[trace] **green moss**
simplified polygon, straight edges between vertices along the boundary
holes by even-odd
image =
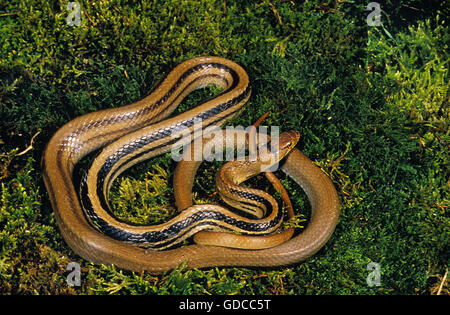
[[[442,6],[430,6],[428,1],[387,1],[383,4],[382,27],[368,28],[365,21],[368,10],[352,1],[258,1],[156,1],[133,4],[128,1],[79,1],[82,10],[80,26],[67,26],[67,1],[16,1],[0,4],[0,180],[1,188],[0,221],[0,292],[8,294],[329,294],[431,294],[437,293],[449,261],[449,198],[448,170],[449,117],[448,104],[449,30],[442,17],[446,15]],[[249,73],[252,86],[252,96],[244,112],[229,124],[248,126],[268,110],[270,114],[263,124],[281,126],[282,131],[296,128],[301,134],[299,148],[330,176],[338,191],[342,206],[340,221],[332,238],[320,252],[300,265],[276,268],[207,268],[203,270],[188,270],[183,266],[161,276],[119,270],[112,266],[97,266],[76,256],[61,238],[40,174],[39,161],[46,143],[54,132],[67,121],[88,112],[127,104],[144,97],[164,74],[180,61],[199,55],[221,55],[242,64]],[[167,154],[134,167],[118,178],[111,191],[111,203],[118,218],[135,223],[157,223],[176,214],[171,183],[175,164]],[[206,182],[195,180],[194,197],[196,202],[217,201],[212,183],[220,162],[201,166],[199,174]],[[289,192],[297,212],[308,216],[310,209],[305,195],[293,181],[277,173]],[[208,88],[191,94],[179,108],[181,112],[218,93],[218,89]],[[72,261],[81,263],[82,286],[78,288],[66,285],[67,264]],[[369,262],[377,262],[381,269],[381,287],[371,287],[366,283]],[[440,292],[449,294],[445,283]]]

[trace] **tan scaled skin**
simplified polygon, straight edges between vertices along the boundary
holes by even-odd
[[[42,171],[44,180],[60,231],[67,244],[80,256],[95,263],[113,264],[120,268],[137,271],[147,271],[157,274],[170,270],[185,262],[189,268],[199,268],[215,266],[277,266],[296,263],[309,257],[319,250],[332,235],[339,216],[339,203],[336,191],[328,177],[297,149],[292,150],[282,168],[290,176],[304,189],[309,198],[312,209],[310,222],[301,234],[280,245],[268,249],[256,250],[234,249],[216,246],[190,245],[164,251],[145,249],[115,240],[103,234],[90,225],[83,212],[78,195],[72,181],[72,174],[74,166],[79,160],[91,152],[125,135],[134,132],[149,124],[153,124],[151,128],[165,128],[191,116],[204,111],[225,100],[241,96],[233,114],[217,113],[217,124],[220,125],[237,113],[239,108],[243,106],[249,97],[249,93],[244,94],[248,89],[248,76],[242,68],[229,60],[217,57],[199,57],[184,62],[173,69],[156,89],[147,97],[130,105],[86,114],[69,122],[56,132],[48,144],[42,159]],[[231,77],[229,72],[215,69],[200,69],[213,72],[210,77],[214,84],[234,87],[198,107],[172,118],[164,120],[181,100],[177,99],[155,104],[155,100],[172,88],[181,74],[203,63],[213,63],[223,65],[235,72],[238,82],[235,86],[230,83]],[[193,178],[186,173],[182,184],[192,187]],[[205,78],[201,86],[208,83]]]
[[[280,211],[274,198],[263,191],[239,186],[242,182],[255,175],[274,163],[267,164],[263,161],[280,162],[295,146],[299,139],[299,134],[296,130],[282,133],[278,138],[278,144],[276,152],[258,152],[253,162],[248,156],[243,159],[238,159],[228,162],[221,167],[216,177],[216,186],[222,199],[232,207],[239,209],[262,219],[266,214],[266,208],[261,208],[262,204],[249,208],[249,203],[254,201],[238,196],[236,190],[245,193],[250,192],[254,195],[258,195],[272,205],[272,211]],[[226,232],[217,232],[201,231],[196,233],[193,238],[195,243],[203,245],[213,245],[252,250],[269,248],[280,244],[291,238],[294,232],[293,227],[283,231],[262,236],[248,235]],[[236,147],[249,146],[249,139],[255,139],[245,133],[245,138],[236,136],[235,131],[221,131],[221,137],[211,139],[210,135],[205,136],[202,146],[194,145],[188,146],[183,157],[177,166],[174,176],[174,182],[181,183],[185,174],[191,174],[193,170],[198,168],[198,163],[190,163],[194,156],[203,156],[204,159],[209,157],[204,152],[223,155],[223,151],[227,148],[226,144],[236,141]],[[176,204],[179,210],[192,208],[191,187],[174,184]],[[284,187],[271,172],[265,172],[266,176],[278,191],[284,192],[283,199],[288,209],[289,218],[294,218],[293,209]],[[245,201],[245,207],[241,207],[240,201]],[[190,161],[185,161],[187,157]]]
[[[320,249],[332,234],[339,215],[339,201],[334,187],[328,177],[295,147],[288,155],[281,169],[298,183],[306,192],[311,203],[312,211],[310,223],[302,233],[289,241],[294,231],[290,229],[279,233],[262,236],[239,235],[225,232],[199,232],[194,237],[195,243],[206,245],[216,245],[247,249],[256,254],[261,251],[253,249],[264,249],[263,252],[274,252],[273,257],[280,257],[284,255],[276,250],[288,243],[302,245],[297,248],[301,253],[302,260],[310,256]],[[192,187],[195,174],[202,161],[193,161],[192,157],[188,159],[187,154],[195,155],[197,150],[217,154],[210,148],[226,150],[220,146],[233,142],[238,150],[242,150],[242,147],[247,148],[251,139],[245,131],[236,130],[231,134],[224,131],[221,137],[208,138],[203,139],[203,146],[188,146],[182,160],[178,163],[174,175],[174,187],[176,204],[179,209],[183,209],[192,205]],[[317,211],[318,206],[329,211]],[[228,137],[235,139],[227,141],[222,141]],[[265,259],[272,258],[269,254]],[[229,162],[224,166],[233,164]],[[317,241],[313,238],[317,235]],[[207,158],[207,154],[202,157]]]

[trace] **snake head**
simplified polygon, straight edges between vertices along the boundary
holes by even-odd
[[[301,134],[297,131],[292,130],[290,131],[284,132],[277,137],[272,137],[270,141],[258,149],[258,157],[260,162],[261,171],[274,171],[278,166],[279,161],[280,161],[289,154],[291,150],[295,147],[298,142]]]
[[[295,147],[298,142],[300,138],[300,134],[298,131],[292,130],[291,131],[283,132],[278,138],[278,152],[279,160],[283,159],[284,157],[288,155],[291,150]]]
[[[298,142],[300,137],[300,132],[293,130],[284,132],[277,137],[272,137],[271,141],[267,145],[268,151],[271,156],[271,160],[274,162],[278,162],[288,155],[291,150],[295,147]]]

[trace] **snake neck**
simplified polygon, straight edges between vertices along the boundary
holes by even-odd
[[[278,205],[275,199],[270,195],[262,190],[249,188],[241,186],[240,184],[261,172],[259,163],[247,161],[231,161],[224,165],[217,174],[216,179],[216,186],[220,196],[223,201],[232,207],[245,212],[257,218],[262,218],[273,212],[278,210]]]

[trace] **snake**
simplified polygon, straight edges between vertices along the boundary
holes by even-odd
[[[219,195],[223,201],[235,209],[239,209],[259,219],[264,218],[268,209],[272,211],[272,216],[279,211],[277,203],[273,197],[267,193],[257,189],[240,187],[240,184],[259,173],[264,172],[266,177],[272,184],[276,190],[282,194],[282,198],[287,208],[287,213],[290,220],[294,221],[294,214],[291,202],[284,187],[270,170],[277,168],[279,162],[292,150],[299,139],[300,135],[297,131],[292,130],[281,134],[273,142],[259,138],[255,128],[250,128],[246,131],[237,129],[228,129],[220,130],[212,135],[207,133],[202,139],[202,145],[190,144],[186,149],[185,153],[177,165],[174,174],[174,188],[175,202],[178,209],[188,209],[193,206],[192,197],[192,185],[186,187],[184,176],[189,175],[195,177],[195,173],[204,159],[209,160],[220,159],[226,149],[233,148],[240,152],[249,147],[251,152],[259,153],[252,158],[238,154],[237,159],[229,162],[222,166],[216,176],[216,186]],[[232,234],[228,231],[218,232],[218,228],[213,231],[201,231],[194,234],[193,241],[198,244],[226,246],[234,248],[251,249],[261,249],[273,247],[290,239],[295,231],[292,227],[275,233],[254,233],[236,234],[236,228]],[[267,151],[260,148],[269,146],[271,149]],[[267,134],[263,134],[263,138],[267,138]],[[259,223],[266,224],[263,219]],[[260,149],[256,148],[259,143]]]
[[[298,141],[300,134],[296,131],[289,131],[281,134],[275,143],[266,142],[264,150],[260,149],[253,160],[243,160],[241,156],[236,160],[226,163],[221,169],[217,177],[217,186],[220,195],[224,201],[233,207],[249,214],[256,219],[249,219],[238,215],[224,207],[214,204],[194,205],[187,207],[178,206],[182,213],[167,222],[155,225],[145,225],[129,224],[118,220],[109,214],[109,207],[107,200],[111,183],[122,171],[137,163],[132,155],[139,155],[146,151],[146,159],[154,155],[153,149],[160,146],[157,142],[151,141],[144,146],[136,140],[133,149],[127,149],[128,154],[120,158],[115,157],[124,153],[124,145],[110,150],[108,145],[95,159],[81,186],[80,199],[88,220],[103,233],[117,240],[147,248],[163,250],[174,246],[202,230],[241,233],[248,235],[262,235],[270,233],[277,229],[282,222],[282,214],[275,199],[266,192],[255,189],[240,187],[241,183],[277,163],[289,153]],[[187,196],[186,191],[175,191],[176,196]],[[138,139],[147,139],[145,133],[136,135]],[[121,167],[121,163],[125,163],[129,159],[128,167]],[[178,169],[177,172],[182,174],[189,172]],[[234,138],[229,133],[225,138]],[[240,143],[241,149],[244,143]],[[216,139],[222,140],[222,137]]]
[[[107,199],[105,195],[114,179],[126,169],[144,160],[170,151],[173,145],[186,138],[182,144],[188,144],[189,137],[173,137],[177,132],[186,131],[193,134],[200,129],[222,125],[242,111],[251,94],[248,75],[241,66],[227,59],[213,56],[204,56],[183,61],[171,70],[147,96],[131,104],[116,108],[111,108],[85,114],[70,121],[57,130],[48,143],[43,153],[41,165],[42,175],[59,229],[64,240],[73,251],[83,258],[98,264],[111,264],[124,269],[160,274],[176,268],[182,264],[189,268],[202,268],[216,266],[237,266],[272,267],[298,263],[313,255],[322,248],[332,235],[338,222],[340,209],[338,196],[333,184],[326,174],[295,147],[290,151],[281,167],[305,192],[311,205],[310,220],[304,231],[285,242],[269,248],[253,250],[201,244],[192,244],[164,250],[133,245],[135,233],[122,230],[119,222],[111,223],[111,217],[101,217],[83,210],[84,203],[74,184],[74,169],[78,162],[89,154],[100,150],[100,152],[89,171],[96,172],[95,189],[87,192],[89,200],[95,199],[98,204],[96,210],[107,208]],[[193,91],[211,85],[222,88],[222,92],[196,107],[173,117],[169,117],[185,97]],[[196,168],[190,167],[182,169],[182,182],[178,178],[179,192],[184,192],[184,200],[189,200]],[[189,213],[189,209],[185,209],[180,215]]]

